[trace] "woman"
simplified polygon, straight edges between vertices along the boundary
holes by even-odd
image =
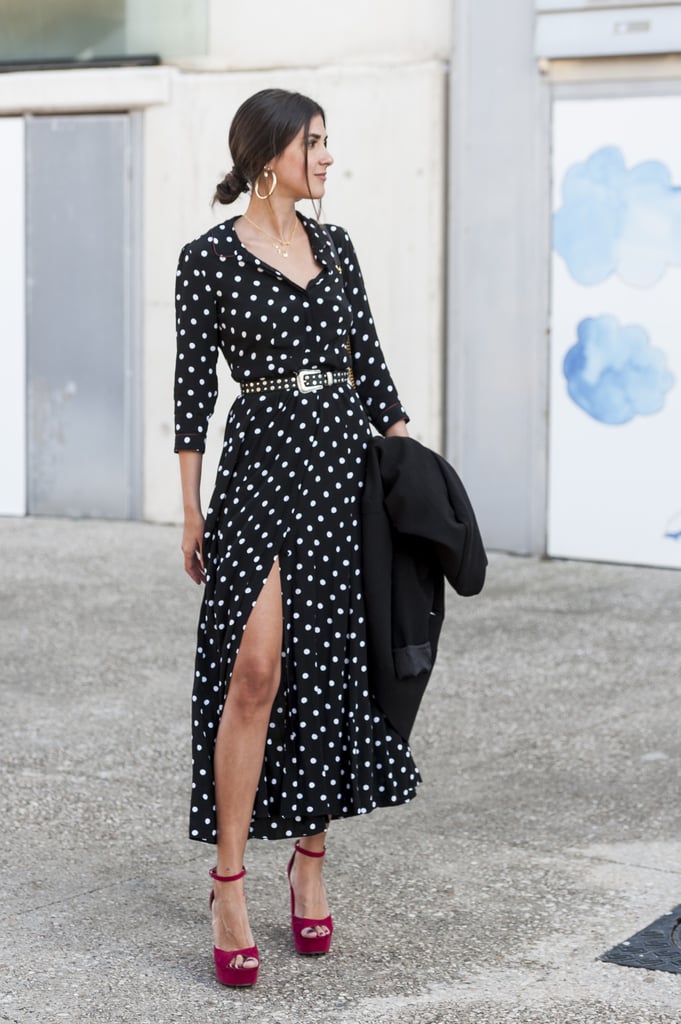
[[[369,695],[361,582],[359,504],[371,422],[381,433],[406,435],[407,419],[383,360],[353,247],[345,232],[299,215],[294,205],[304,197],[320,203],[332,158],[327,148],[324,112],[317,103],[299,94],[270,89],[255,94],[240,107],[230,128],[229,143],[234,166],[217,188],[216,199],[227,204],[250,190],[247,213],[224,222],[182,249],[177,277],[176,447],[179,453],[185,516],[182,546],[187,574],[205,587],[199,625],[193,705],[193,789],[190,838],[218,845],[211,897],[216,975],[224,985],[254,984],[260,963],[247,918],[242,868],[247,838],[297,838],[289,868],[294,945],[300,953],[328,952],[333,927],[321,873],[329,820],[409,801],[420,781],[408,747],[373,704]],[[199,494],[205,432],[217,395],[216,363],[221,350],[242,390],[229,412],[215,490],[204,523]]]

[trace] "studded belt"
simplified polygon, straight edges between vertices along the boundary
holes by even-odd
[[[261,393],[296,390],[304,394],[318,391],[326,387],[341,384],[353,385],[349,369],[341,370],[332,370],[316,367],[301,370],[293,376],[284,378],[265,378],[258,380],[240,382],[241,394],[245,395]]]

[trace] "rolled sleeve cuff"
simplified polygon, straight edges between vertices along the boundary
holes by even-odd
[[[403,420],[408,423],[409,417],[406,411],[399,401],[392,404],[380,412],[376,417],[374,424],[381,434],[385,434],[385,431],[396,422]]]
[[[202,453],[205,451],[205,435],[195,433],[177,432],[175,436],[174,451],[176,453],[183,451],[192,451]]]

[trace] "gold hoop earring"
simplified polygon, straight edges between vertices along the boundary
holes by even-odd
[[[272,177],[272,183],[268,193],[264,195],[259,191],[259,175],[256,180],[254,190],[257,197],[262,200],[265,200],[271,197],[277,186],[277,179],[276,174],[271,168],[265,168],[262,173],[266,178],[270,176]]]

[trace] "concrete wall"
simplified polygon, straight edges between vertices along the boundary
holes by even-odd
[[[216,183],[231,164],[227,148],[227,127],[238,105],[255,90],[271,86],[296,89],[314,96],[326,109],[331,149],[335,159],[327,187],[323,218],[348,228],[357,248],[388,361],[412,420],[412,433],[432,447],[443,448],[445,208],[449,5],[445,2],[432,3],[433,18],[424,19],[406,3],[365,5],[354,0],[335,13],[302,0],[282,5],[270,0],[259,8],[259,21],[268,31],[254,33],[252,16],[243,9],[216,3],[211,8],[211,56],[181,61],[171,75],[169,103],[148,109],[145,121],[145,517],[155,521],[174,520],[182,516],[175,458],[172,454],[172,406],[170,399],[174,339],[172,282],[179,247],[214,223],[242,210],[246,202],[211,210],[209,203]],[[222,438],[222,422],[236,392],[225,371],[204,463],[204,495],[210,490]]]
[[[379,65],[387,63],[420,62],[436,59],[448,61],[450,56],[452,3],[448,0],[428,0],[421,8],[409,0],[349,0],[336,4],[312,2],[308,0],[258,0],[256,21],[251,5],[226,3],[222,0],[209,0],[209,55],[216,63],[223,62],[231,69],[256,69],[321,67],[339,65]]]
[[[396,68],[340,70],[197,74],[173,72],[171,102],[147,112],[145,140],[145,464],[144,517],[157,521],[179,518],[181,510],[172,445],[172,405],[170,398],[174,354],[173,279],[179,247],[217,221],[241,210],[245,203],[211,209],[209,203],[216,183],[230,165],[226,142],[227,125],[238,105],[252,92],[271,85],[301,90],[315,96],[326,109],[334,163],[327,187],[324,219],[345,225],[355,241],[388,360],[405,403],[412,415],[414,434],[435,447],[442,447],[443,306],[445,145],[442,129],[446,106],[445,68],[438,63]],[[211,425],[204,477],[207,488],[215,472],[226,410],[237,392],[224,368],[219,403]],[[407,139],[409,144],[396,145],[396,139]]]
[[[549,153],[550,97],[533,55],[533,4],[508,4],[508,0],[461,0],[456,6],[451,82],[448,384],[447,451],[461,472],[473,500],[487,545],[521,553],[544,551],[545,531],[548,283],[550,179]]]

